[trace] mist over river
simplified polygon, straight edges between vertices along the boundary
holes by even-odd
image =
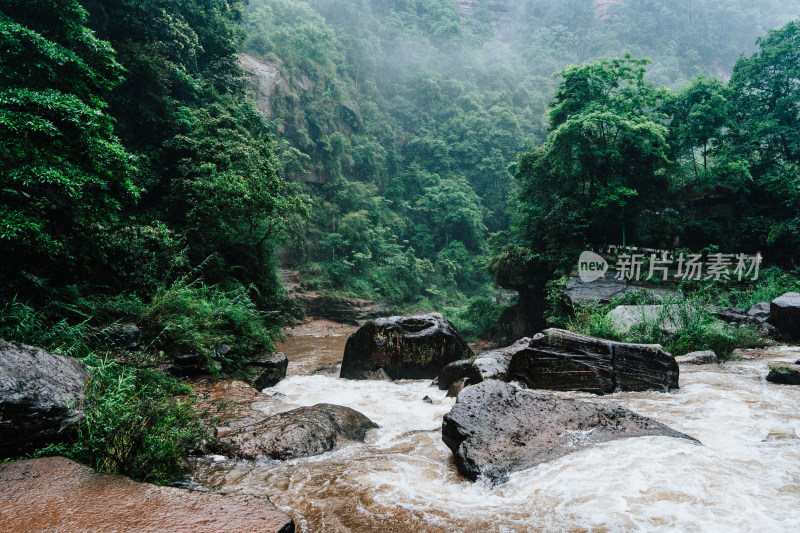
[[[349,381],[326,375],[308,375],[316,368],[339,358],[348,330],[295,336],[281,347],[291,361],[287,379],[263,392],[281,397],[287,405],[264,407],[272,413],[322,402],[339,404],[358,410],[381,426],[369,432],[365,445],[358,443],[315,457],[279,462],[220,461],[210,457],[195,460],[195,483],[230,493],[265,495],[294,518],[299,532],[416,532],[633,531],[771,532],[800,530],[800,388],[768,384],[764,380],[769,362],[800,359],[800,347],[781,347],[749,353],[756,359],[681,368],[680,390],[673,393],[619,393],[602,397],[577,392],[564,395],[600,402],[613,401],[699,439],[705,446],[667,437],[634,438],[604,443],[512,475],[509,481],[499,486],[469,482],[456,471],[451,453],[441,440],[441,420],[456,401],[426,381]]]

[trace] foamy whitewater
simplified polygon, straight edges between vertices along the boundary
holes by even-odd
[[[320,456],[283,462],[236,462],[207,458],[198,461],[195,483],[226,492],[266,495],[295,519],[298,531],[319,532],[414,532],[633,531],[763,532],[800,531],[800,388],[765,383],[768,362],[800,359],[800,348],[781,347],[755,360],[681,369],[680,390],[673,393],[620,393],[603,397],[577,393],[568,395],[598,402],[613,401],[699,439],[704,446],[665,437],[633,438],[602,444],[510,476],[508,483],[493,487],[465,480],[455,469],[450,451],[441,441],[441,420],[455,402],[427,381],[374,382],[342,380],[329,376],[295,375],[264,392],[284,394],[290,408],[324,402],[348,406],[361,412],[381,426],[368,434],[367,440]],[[317,338],[318,343],[342,342],[334,338]],[[304,354],[287,354],[293,362]],[[433,404],[422,401],[428,395]]]

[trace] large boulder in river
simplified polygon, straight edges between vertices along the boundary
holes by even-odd
[[[482,477],[495,482],[505,482],[509,473],[530,468],[588,446],[617,439],[646,436],[663,436],[687,439],[696,443],[695,439],[648,418],[614,404],[600,404],[522,390],[511,384],[492,380],[466,388],[460,393],[452,410],[443,417],[442,440],[453,452],[457,470],[472,481]]]
[[[290,533],[296,530],[292,519],[272,504],[268,498],[249,495],[237,495],[188,490],[135,482],[124,476],[98,473],[89,468],[60,456],[0,464],[0,485],[2,492],[0,515],[3,531],[16,532],[81,532],[85,533],[124,532],[154,533],[162,531],[192,533],[242,532]]]
[[[437,313],[405,317],[397,316],[377,319],[364,325],[348,339],[345,348],[340,377],[352,379],[366,379],[381,368],[391,379],[433,379],[442,367],[452,362],[471,357],[474,354],[450,322]]]
[[[778,329],[782,335],[792,339],[800,339],[800,293],[796,292],[788,292],[771,301],[769,322]]]
[[[82,419],[82,404],[84,400],[84,389],[89,377],[86,367],[76,359],[53,354],[36,347],[0,340],[0,457],[20,455],[51,443],[63,442],[71,437],[75,426]]]
[[[525,349],[517,351],[512,357],[509,369],[510,378],[522,381],[532,389],[575,390],[603,394],[619,391],[637,391],[652,390],[667,391],[678,388],[679,368],[674,358],[659,345],[622,343],[580,335],[566,330],[551,328],[535,335]]]
[[[317,404],[309,407],[303,407],[277,414],[254,424],[245,426],[220,438],[219,448],[222,453],[231,457],[253,460],[264,458],[276,460],[283,460],[318,455],[339,447],[345,443],[353,441],[363,442],[367,431],[378,426],[361,413],[350,408],[328,404]]]

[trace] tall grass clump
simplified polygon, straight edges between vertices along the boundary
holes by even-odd
[[[174,378],[154,369],[139,369],[126,367],[92,357],[91,378],[87,386],[84,408],[85,418],[79,427],[76,441],[72,444],[42,452],[59,453],[90,466],[100,472],[124,474],[136,480],[163,484],[178,479],[185,469],[183,459],[208,436],[196,417],[189,398],[190,388]]]
[[[72,357],[83,357],[91,353],[92,329],[89,325],[87,319],[75,324],[71,324],[65,319],[55,321],[48,319],[46,314],[14,299],[0,307],[0,338],[7,340],[36,346],[57,354]]]

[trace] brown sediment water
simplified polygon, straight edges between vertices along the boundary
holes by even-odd
[[[265,495],[294,518],[299,532],[378,532],[669,531],[723,532],[744,531],[800,531],[800,387],[774,385],[764,381],[770,361],[794,361],[800,357],[800,348],[774,347],[757,359],[714,365],[681,368],[681,390],[671,393],[621,393],[600,397],[577,392],[565,395],[601,402],[613,401],[699,439],[704,446],[665,437],[634,438],[602,444],[510,476],[509,482],[497,486],[467,481],[456,471],[450,450],[441,442],[441,419],[455,401],[425,381],[372,382],[342,380],[328,375],[304,375],[320,365],[340,359],[346,336],[298,338],[296,333],[292,351],[282,347],[296,369],[287,379],[265,392],[282,394],[281,399],[295,406],[326,402],[349,406],[365,414],[382,427],[369,433],[365,444],[354,444],[320,456],[283,462],[242,462],[210,457],[197,460],[195,482],[206,487],[242,495]]]
[[[277,351],[283,352],[289,360],[287,376],[306,375],[321,367],[341,361],[348,336],[357,330],[357,326],[336,323],[328,320],[317,319],[297,326],[287,334],[285,340],[277,345]]]

